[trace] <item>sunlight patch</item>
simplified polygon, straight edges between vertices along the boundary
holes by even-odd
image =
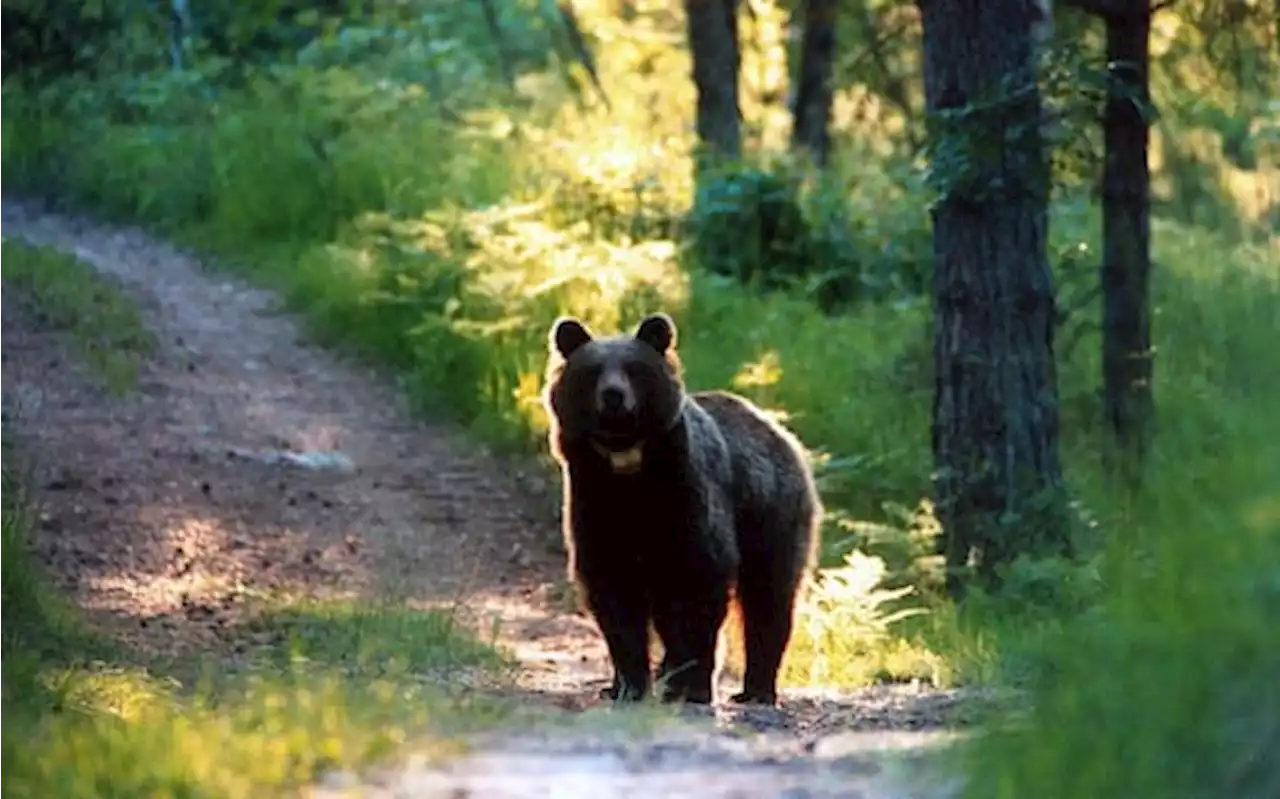
[[[736,389],[771,387],[781,382],[783,375],[779,353],[775,350],[768,350],[756,361],[744,364],[732,381],[732,385]]]
[[[795,634],[787,658],[784,683],[790,685],[855,687],[884,679],[923,679],[935,685],[945,683],[947,676],[944,660],[921,644],[895,636],[893,628],[901,621],[930,612],[923,607],[902,602],[916,590],[911,586],[894,589],[881,588],[888,571],[883,559],[854,550],[847,553],[841,566],[820,570],[815,579],[810,582],[797,605]]]

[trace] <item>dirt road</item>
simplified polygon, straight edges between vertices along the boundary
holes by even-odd
[[[608,676],[603,647],[591,623],[553,599],[564,567],[548,497],[531,493],[512,464],[488,454],[454,427],[413,418],[390,379],[303,340],[297,321],[279,311],[274,295],[202,267],[194,257],[141,232],[42,211],[20,200],[3,200],[2,235],[59,247],[112,276],[138,301],[159,345],[136,390],[123,397],[107,396],[64,357],[55,335],[34,326],[5,295],[3,376],[6,429],[40,453],[36,484],[47,509],[38,538],[40,553],[94,623],[155,655],[236,657],[229,642],[251,595],[354,597],[421,605],[459,604],[478,625],[499,621],[499,638],[522,663],[517,691],[575,711],[587,706]],[[316,796],[333,796],[356,789],[378,796],[877,796],[943,796],[950,786],[931,777],[913,789],[881,751],[919,752],[956,696],[947,692],[885,687],[849,696],[791,694],[777,711],[718,711],[651,733],[528,733],[485,740],[475,756],[440,772],[412,763],[372,776],[335,775],[316,788]]]

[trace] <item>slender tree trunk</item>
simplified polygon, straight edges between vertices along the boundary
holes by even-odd
[[[191,33],[192,22],[189,4],[187,0],[171,0],[169,8],[168,23],[168,34],[170,50],[171,67],[176,70],[183,69],[185,62],[184,55],[188,38]]]
[[[958,598],[970,558],[976,556],[978,577],[988,588],[998,585],[1000,568],[1022,554],[1040,555],[1070,552],[1069,532],[1063,511],[1059,438],[1059,408],[1054,348],[1055,289],[1046,253],[1048,168],[1039,128],[1041,100],[1036,83],[1035,45],[1032,33],[1039,14],[1026,0],[919,0],[923,24],[925,93],[929,113],[941,126],[933,131],[932,171],[941,195],[933,214],[935,399],[932,430],[937,508],[944,529],[949,590]]]
[[[1100,278],[1103,294],[1102,333],[1104,402],[1112,440],[1106,452],[1110,472],[1132,488],[1140,487],[1143,467],[1153,432],[1154,404],[1152,387],[1153,367],[1149,289],[1150,271],[1150,179],[1148,163],[1149,50],[1150,10],[1143,1],[1124,13],[1106,17],[1107,55],[1112,86],[1104,111],[1105,161],[1103,180],[1103,261]]]
[[[507,41],[500,24],[497,10],[493,0],[480,0],[486,24],[493,41],[498,57],[499,63],[505,82],[510,89],[515,87],[515,78],[513,60],[507,46]]]
[[[738,0],[684,0],[697,97],[696,129],[701,146],[717,158],[737,158],[741,155],[742,140],[739,95],[740,56],[738,43],[737,12]]]
[[[794,150],[807,150],[819,166],[827,165],[830,149],[829,123],[833,98],[834,61],[836,52],[836,27],[838,8],[837,0],[806,0],[805,4],[798,89],[794,98],[793,113],[792,146]]]

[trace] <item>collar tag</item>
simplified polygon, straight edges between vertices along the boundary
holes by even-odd
[[[638,444],[626,450],[618,452],[607,449],[592,439],[591,445],[600,455],[608,460],[614,474],[623,475],[629,475],[639,472],[643,464],[643,443]]]

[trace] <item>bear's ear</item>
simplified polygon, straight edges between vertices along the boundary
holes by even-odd
[[[660,354],[664,355],[675,345],[677,334],[675,323],[667,314],[659,312],[650,315],[643,320],[638,327],[635,337],[651,346]]]
[[[555,322],[551,330],[551,344],[564,358],[568,358],[578,349],[591,341],[593,337],[589,330],[577,319],[570,317],[562,317]]]

